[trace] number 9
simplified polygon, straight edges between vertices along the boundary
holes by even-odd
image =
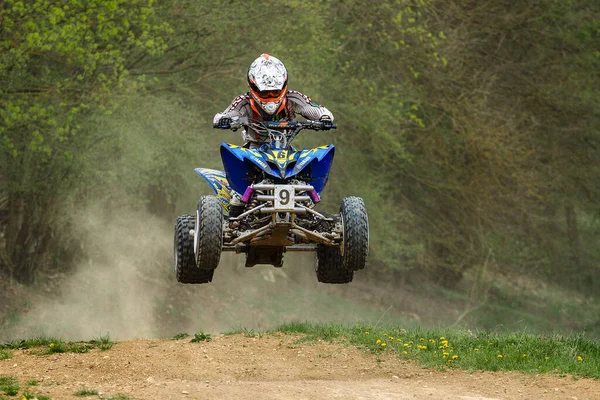
[[[280,201],[281,205],[285,205],[284,206],[288,204],[290,200],[290,194],[288,190],[281,190],[280,193]]]

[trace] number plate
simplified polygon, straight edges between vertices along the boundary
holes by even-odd
[[[274,208],[278,211],[293,211],[295,202],[294,199],[295,195],[295,191],[293,187],[284,185],[276,185],[274,192],[275,201]]]

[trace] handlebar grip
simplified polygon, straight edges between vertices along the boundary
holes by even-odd
[[[295,128],[299,122],[295,121],[285,122],[273,121],[267,121],[265,124],[267,128],[272,129],[291,128]]]

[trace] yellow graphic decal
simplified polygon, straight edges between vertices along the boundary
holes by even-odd
[[[285,166],[287,162],[288,152],[287,150],[281,150],[283,151],[275,152],[275,153],[277,157],[277,161],[280,166]]]

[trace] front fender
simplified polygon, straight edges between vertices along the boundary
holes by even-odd
[[[226,177],[225,171],[203,168],[196,168],[195,171],[203,178],[208,182],[215,192],[220,203],[224,210],[228,212],[231,199],[232,195],[231,188],[228,181]]]

